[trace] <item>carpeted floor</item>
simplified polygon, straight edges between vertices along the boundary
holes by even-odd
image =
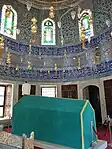
[[[109,130],[107,128],[103,127],[99,127],[97,130],[98,135],[98,139],[101,140],[106,140],[108,144],[110,143],[110,139]],[[107,147],[107,149],[112,149],[112,147]]]
[[[107,129],[103,127],[98,127],[97,131],[98,139],[101,140],[106,140],[109,144],[110,142],[109,130],[108,132]],[[11,132],[11,128],[7,129],[8,128],[3,129],[8,132]],[[111,147],[106,148],[108,149],[112,149]],[[41,149],[36,147],[35,147],[35,149]]]

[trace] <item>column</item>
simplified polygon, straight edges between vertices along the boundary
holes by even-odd
[[[102,122],[104,122],[106,117],[107,117],[106,103],[105,98],[105,93],[103,81],[101,78],[100,83],[100,89],[99,87],[100,95],[100,100],[101,110],[102,118]]]
[[[62,98],[62,93],[61,88],[61,84],[58,84],[57,87],[57,96],[58,98]]]

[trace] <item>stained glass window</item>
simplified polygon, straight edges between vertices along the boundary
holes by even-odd
[[[43,19],[42,26],[42,40],[41,44],[44,45],[55,45],[55,23],[52,19],[48,18],[44,20]]]
[[[2,8],[1,23],[1,28],[0,33],[6,36],[11,38],[16,39],[16,35],[17,21],[17,12],[11,7],[13,6],[8,5],[4,5]]]
[[[93,25],[92,14],[91,10],[88,9],[81,12],[83,13],[80,14],[79,21],[79,29],[80,41],[82,38],[82,33],[84,37],[85,36],[86,40],[87,39],[91,37],[94,36]]]

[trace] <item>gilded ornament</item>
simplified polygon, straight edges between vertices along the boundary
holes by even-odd
[[[31,68],[31,62],[28,61],[28,70],[32,69]]]
[[[32,24],[32,33],[36,33],[37,32],[37,28],[36,25]]]
[[[2,36],[0,36],[0,49],[4,49],[4,37]]]
[[[11,64],[11,53],[9,51],[7,54],[7,64]]]
[[[35,43],[37,40],[37,33],[36,35],[37,31],[37,23],[36,25],[37,21],[35,17],[33,17],[31,21],[32,21],[31,30],[31,34],[32,32],[31,37],[31,43]]]
[[[101,59],[101,55],[100,50],[99,48],[96,48],[94,58],[94,63],[96,64],[100,64]]]
[[[19,66],[17,64],[16,69],[17,70],[19,70]]]
[[[32,18],[31,22],[32,20],[31,31],[32,33],[36,33],[37,31],[37,24],[36,26],[37,21],[35,17],[33,18]]]
[[[83,26],[81,29],[81,38],[82,44],[82,48],[85,48],[85,43],[86,37],[84,32],[85,30]]]
[[[84,34],[85,29],[82,25],[81,30]]]
[[[105,54],[107,58],[109,55],[109,49],[106,49]]]
[[[50,18],[54,18],[54,12],[52,11],[51,10],[49,14]]]
[[[7,7],[5,14],[6,17],[10,17],[11,12],[11,8],[12,7],[8,6]]]
[[[57,70],[57,64],[54,65],[55,70]]]
[[[37,19],[34,17],[30,20],[34,23],[37,23]]]
[[[61,39],[61,43],[63,46],[64,41],[65,40]]]
[[[91,18],[90,20],[90,24],[93,24],[93,20]]]
[[[85,47],[85,42],[86,38],[84,34],[83,33],[81,37],[82,45],[83,50]]]
[[[50,18],[54,18],[55,17],[54,8],[52,5],[50,8],[49,16]]]
[[[4,51],[4,37],[2,36],[0,36],[0,58],[2,58]]]

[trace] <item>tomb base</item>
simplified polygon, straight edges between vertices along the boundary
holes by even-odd
[[[45,142],[41,141],[34,141],[34,145],[37,147],[44,149],[73,149],[75,148],[64,147],[66,146],[57,145]],[[94,145],[94,149],[106,149],[107,147],[107,142],[102,140],[99,140],[97,144]],[[91,147],[88,149],[92,149],[92,147]]]

